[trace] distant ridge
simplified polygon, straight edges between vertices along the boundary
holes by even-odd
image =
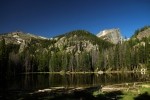
[[[2,37],[5,38],[6,42],[6,44],[11,43],[16,44],[20,44],[24,41],[28,41],[32,38],[37,39],[48,39],[48,38],[40,36],[35,35],[30,33],[26,33],[21,31],[17,31],[15,32],[11,32],[0,34],[0,40],[2,40]]]

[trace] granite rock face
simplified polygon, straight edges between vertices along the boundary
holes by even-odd
[[[150,28],[147,29],[138,33],[139,34],[135,37],[138,38],[140,40],[145,37],[148,37],[146,38],[150,37]]]
[[[78,30],[76,31],[72,31],[71,34],[65,34],[64,36],[60,37],[58,38],[60,39],[55,39],[55,38],[53,39],[57,40],[55,44],[55,47],[58,48],[59,48],[59,50],[69,53],[67,52],[73,52],[77,54],[81,53],[83,51],[90,52],[92,49],[93,51],[96,50],[94,51],[98,50],[99,47],[98,44],[93,44],[91,38],[87,36],[90,36],[90,33],[82,30]],[[94,39],[98,38],[96,36],[95,35]]]
[[[97,34],[97,37],[102,38],[102,39],[110,42],[114,44],[116,44],[122,41],[122,37],[119,29],[109,29],[101,31]]]

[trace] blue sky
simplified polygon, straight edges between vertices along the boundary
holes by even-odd
[[[27,32],[47,37],[53,37],[73,30],[82,29],[86,30],[94,34],[96,34],[105,29],[115,28],[119,28],[121,31],[122,35],[128,37],[132,36],[135,30],[142,27],[146,25],[150,25],[150,0],[0,0],[0,33],[10,32],[19,30],[25,32]]]

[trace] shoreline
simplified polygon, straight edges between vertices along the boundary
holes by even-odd
[[[121,73],[125,74],[123,73],[139,73],[144,74],[150,72],[148,71],[143,71],[145,72],[141,71],[105,71],[91,72],[68,72],[70,71],[66,72],[60,72],[62,71],[58,72],[30,72],[20,73],[23,74],[110,74]]]

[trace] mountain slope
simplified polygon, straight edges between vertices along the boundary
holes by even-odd
[[[99,48],[105,48],[110,45],[112,45],[112,44],[108,42],[101,39],[100,39],[94,35],[89,32],[82,30],[75,30],[77,31],[72,31],[60,36],[56,37],[57,41],[55,44],[55,46],[59,48],[61,50],[66,50],[66,52],[75,51],[79,52],[78,53],[82,51],[86,51],[88,52],[92,50],[99,50]]]
[[[133,36],[132,37],[132,38],[136,38],[140,40],[145,37],[148,37],[146,38],[150,37],[150,26],[144,26],[143,28],[136,30]]]

